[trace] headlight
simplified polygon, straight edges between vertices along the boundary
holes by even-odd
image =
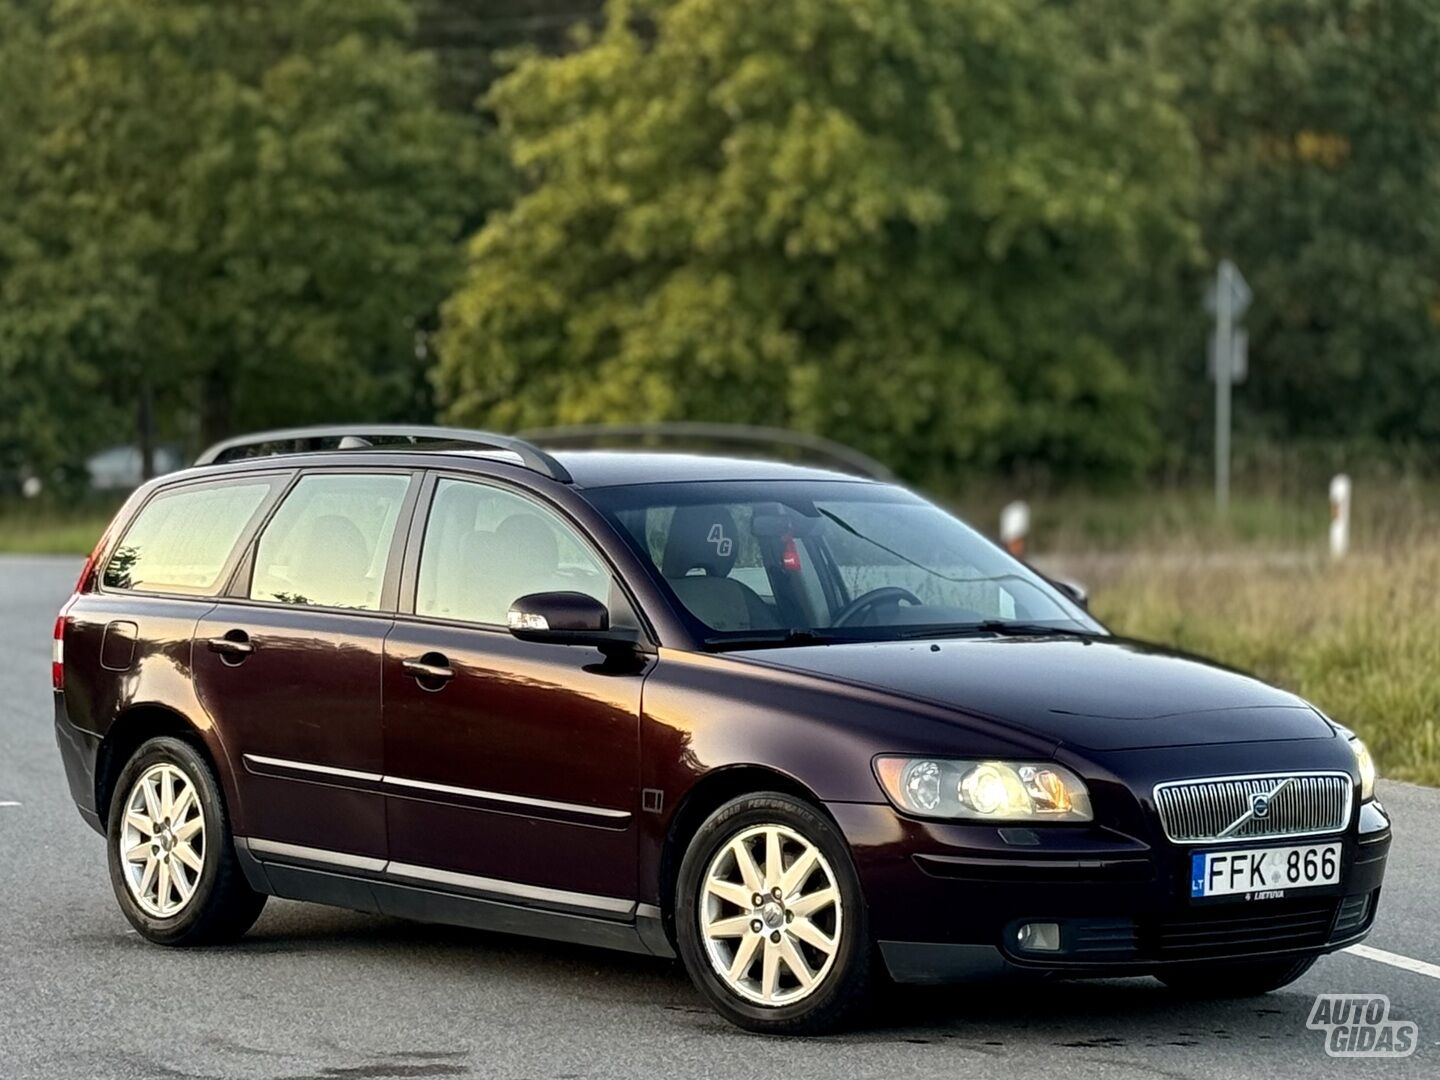
[[[1377,770],[1372,755],[1361,739],[1352,735],[1348,739],[1355,756],[1360,778],[1360,799],[1362,803],[1369,801],[1374,798],[1374,790],[1377,777]]]
[[[1093,820],[1089,793],[1082,781],[1071,772],[1051,763],[912,758],[887,756],[876,759],[876,773],[887,798],[902,811],[926,817],[994,821],[1028,821],[1085,822]]]

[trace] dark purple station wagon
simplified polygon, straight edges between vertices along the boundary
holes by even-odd
[[[1231,670],[1109,634],[1072,590],[1049,581],[934,505],[895,485],[794,465],[655,453],[547,452],[520,440],[468,430],[372,427],[262,433],[213,448],[192,469],[145,484],[126,504],[95,551],[55,627],[56,731],[74,801],[105,842],[115,894],[128,920],[153,943],[180,946],[237,939],[271,895],[681,958],[705,998],[734,1023],[765,1032],[819,1032],[847,1022],[881,979],[932,984],[993,974],[1152,975],[1185,993],[1257,994],[1293,981],[1323,954],[1363,939],[1375,915],[1391,833],[1364,744],[1301,699]]]

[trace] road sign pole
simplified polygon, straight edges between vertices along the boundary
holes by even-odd
[[[1217,510],[1223,514],[1228,510],[1230,479],[1231,400],[1233,365],[1233,306],[1234,292],[1231,261],[1221,260],[1217,273],[1216,291],[1215,398],[1215,490]]]

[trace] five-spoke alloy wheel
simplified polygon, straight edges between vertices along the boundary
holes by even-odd
[[[676,931],[681,953],[696,984],[727,1017],[753,1030],[793,1034],[821,1032],[839,1025],[863,1002],[869,978],[869,945],[863,904],[845,843],[832,823],[814,807],[785,794],[763,793],[736,799],[717,810],[698,830],[682,862],[676,898]]]
[[[108,834],[111,878],[122,911],[141,935],[158,944],[179,945],[209,944],[238,938],[256,921],[266,898],[249,887],[236,858],[219,785],[210,766],[196,746],[183,739],[163,735],[141,744],[119,774],[110,803]]]

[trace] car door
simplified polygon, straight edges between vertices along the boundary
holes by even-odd
[[[382,665],[384,639],[392,624],[400,558],[394,539],[408,516],[418,482],[408,471],[313,471],[299,476],[261,529],[229,592],[197,625],[192,662],[198,695],[218,728],[234,770],[241,807],[237,819],[256,854],[279,854],[375,869],[387,853],[383,794]]]
[[[634,625],[633,610],[592,545],[558,512],[515,489],[465,478],[436,476],[421,497],[429,512],[414,527],[401,613],[386,644],[384,676],[386,789],[392,875],[526,902],[601,915],[628,916],[635,894],[638,726],[644,664],[608,662],[593,648],[521,642],[505,628],[505,615],[514,599],[529,593],[562,590],[583,591],[609,604],[615,625]]]

